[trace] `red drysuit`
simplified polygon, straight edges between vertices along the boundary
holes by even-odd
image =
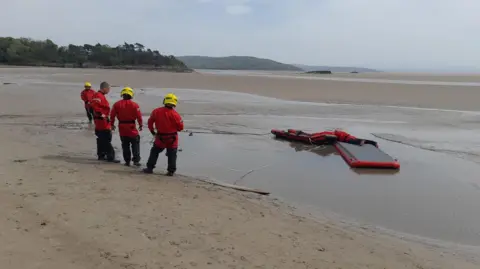
[[[136,126],[135,122],[138,121],[139,126],[143,125],[142,115],[138,104],[131,100],[120,100],[115,103],[112,108],[110,115],[110,120],[112,125],[115,125],[115,120],[117,117],[119,122],[118,127],[120,136],[135,137],[139,135],[139,132]]]
[[[95,130],[111,130],[111,126],[109,118],[110,110],[110,106],[108,101],[103,93],[99,91],[97,91],[93,96],[91,103],[91,106],[94,112],[94,116]]]
[[[336,136],[338,142],[348,142],[357,138],[351,135],[346,132],[338,130],[334,130],[336,131],[326,131],[312,134],[312,139],[317,138],[315,137],[330,136]]]
[[[81,98],[84,102],[85,104],[85,108],[89,108],[90,106],[91,101],[95,93],[96,92],[92,89],[84,89],[81,93]]]
[[[153,110],[148,120],[148,127],[151,132],[156,134],[155,142],[155,146],[159,148],[178,148],[178,132],[183,130],[184,126],[182,118],[174,108],[164,107],[160,107]],[[157,132],[154,131],[156,127]]]

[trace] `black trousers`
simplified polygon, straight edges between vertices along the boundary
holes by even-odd
[[[133,160],[134,163],[139,163],[140,161],[140,136],[132,137],[124,136],[120,136],[121,141],[122,145],[123,157],[125,162],[128,163]],[[133,159],[132,157],[133,154]]]
[[[89,107],[85,107],[86,114],[89,121],[92,122],[93,118],[93,109]]]
[[[376,141],[365,139],[364,145],[365,144],[370,144],[376,147],[378,147],[378,143]]]
[[[111,143],[112,139],[112,134],[111,130],[95,130],[95,134],[97,137],[97,156],[100,158],[105,158],[108,160],[114,160],[115,158],[115,152],[113,147]]]
[[[345,142],[347,143],[356,145],[360,145],[363,141],[364,144],[368,144],[372,145],[376,147],[378,146],[377,142],[373,141],[374,140],[360,139],[349,139],[349,140]]]
[[[155,145],[153,145],[150,151],[150,155],[146,165],[148,169],[149,169],[153,170],[155,167],[158,160],[159,154],[165,150],[165,148],[160,148]],[[167,148],[166,151],[166,155],[168,158],[168,162],[167,171],[173,173],[176,171],[177,149],[178,148]]]

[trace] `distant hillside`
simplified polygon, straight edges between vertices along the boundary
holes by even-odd
[[[355,67],[351,67],[331,66],[313,66],[297,64],[294,64],[294,66],[298,67],[308,72],[313,71],[324,71],[328,70],[332,72],[355,72],[353,71],[360,72],[380,72],[377,70],[367,68]]]
[[[261,70],[284,71],[303,71],[302,69],[293,65],[285,64],[271,60],[253,57],[245,56],[212,57],[202,56],[179,56],[175,57],[186,64],[189,68],[196,69],[207,69],[230,70]]]

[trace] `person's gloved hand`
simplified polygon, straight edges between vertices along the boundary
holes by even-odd
[[[153,136],[157,135],[156,134],[155,131],[151,130],[150,131]]]
[[[112,131],[115,131],[116,127],[117,126],[113,125],[111,127]]]
[[[139,131],[142,131],[143,130],[143,126],[141,124],[139,127]]]

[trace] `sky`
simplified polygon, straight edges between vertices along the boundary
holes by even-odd
[[[137,42],[165,54],[219,56],[239,55],[267,58],[286,63],[318,65],[369,67],[386,70],[480,71],[480,0],[474,0],[167,0],[82,0],[0,0],[2,8],[0,19],[0,32],[2,36],[27,37],[38,39],[49,38],[61,45],[70,44],[100,43],[112,45]]]

